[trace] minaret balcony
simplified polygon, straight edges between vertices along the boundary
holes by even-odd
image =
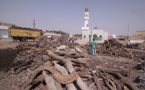
[[[84,17],[84,19],[89,20],[89,17]]]

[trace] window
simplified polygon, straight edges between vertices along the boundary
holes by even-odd
[[[88,23],[87,26],[88,28]]]
[[[84,35],[84,40],[86,37],[86,35]]]
[[[91,40],[91,35],[89,35],[89,43]]]
[[[94,33],[93,38],[96,39],[97,37],[96,33],[95,35]]]
[[[100,35],[99,38],[99,40],[102,40],[102,35]]]

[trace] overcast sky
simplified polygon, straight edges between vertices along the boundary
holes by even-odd
[[[69,33],[78,34],[76,33],[81,34],[81,28],[83,25],[83,19],[85,8],[88,7],[89,9],[90,14],[89,27],[93,29],[96,25],[99,29],[103,29],[109,32],[110,35],[114,34],[119,35],[127,35],[128,27],[128,23],[129,25],[129,35],[134,35],[136,30],[145,30],[145,0],[0,0],[0,22],[3,22],[15,24],[18,26],[27,27],[33,27],[33,21],[35,18],[36,24],[36,28],[44,30],[61,30]]]

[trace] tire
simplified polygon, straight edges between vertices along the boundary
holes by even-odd
[[[27,38],[20,38],[21,43],[22,42],[26,42],[27,40]]]

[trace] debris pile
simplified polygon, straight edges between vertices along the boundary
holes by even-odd
[[[111,90],[129,90],[129,89],[133,90],[137,90],[136,86],[135,86],[129,81],[128,76],[129,78],[129,74],[128,70],[107,68],[99,66],[96,66],[92,68],[90,62],[91,61],[86,55],[86,51],[77,44],[69,44],[65,39],[61,38],[60,38],[56,40],[51,40],[41,36],[42,37],[39,37],[31,44],[26,43],[19,46],[22,51],[19,53],[12,64],[12,69],[14,73],[20,77],[29,77],[20,80],[18,80],[22,82],[16,83],[13,87],[12,85],[12,90],[47,90],[81,90]],[[102,46],[107,48],[109,44],[112,49],[114,44],[115,43],[108,41],[107,45]],[[117,46],[121,48],[122,47],[121,45],[117,43]],[[56,47],[61,47],[62,45],[63,49],[58,48]]]
[[[14,89],[20,90],[27,89],[41,89],[43,90],[47,88],[48,89],[57,90],[61,89],[61,90],[65,89],[72,90],[76,90],[80,89],[85,90],[97,89],[101,90],[105,89],[107,90],[111,89],[114,90],[118,89],[122,90],[125,89],[129,89],[136,90],[136,87],[129,82],[127,77],[129,76],[128,72],[125,70],[121,70],[104,68],[100,66],[97,66],[94,70],[89,67],[87,63],[87,59],[85,58],[79,59],[81,58],[76,59],[68,57],[64,57],[64,55],[60,54],[63,53],[59,51],[53,52],[49,50],[47,50],[48,56],[52,58],[50,61],[48,61],[42,65],[32,71],[33,70],[27,69],[31,75],[28,80],[27,80],[22,84],[15,86],[11,87]],[[70,55],[66,53],[65,55],[66,56]]]
[[[65,45],[71,48],[72,48],[76,45],[80,45],[78,43],[72,44],[68,42],[67,41],[64,37],[61,37],[56,40],[52,40],[49,38],[45,36],[40,36],[36,38],[35,41],[31,42],[27,42],[26,44],[26,42],[22,43],[21,44],[17,46],[17,49],[21,51],[27,49],[31,49],[32,47],[36,48],[40,48],[51,49],[58,47],[61,45]]]
[[[119,56],[127,58],[133,58],[134,54],[131,52],[125,49],[125,48],[122,44],[118,42],[114,39],[112,39],[104,41],[103,45],[101,45],[101,47],[97,49],[99,53],[100,54],[112,56],[118,57]]]
[[[141,49],[145,49],[145,41],[139,45]]]
[[[24,69],[28,68],[32,69],[32,70],[48,61],[49,58],[47,53],[46,50],[50,50],[54,51],[56,49],[60,49],[62,50],[66,48],[66,47],[71,48],[75,47],[73,46],[78,46],[78,44],[77,43],[73,44],[68,43],[66,39],[62,37],[57,39],[58,40],[52,40],[44,36],[39,36],[39,37],[34,40],[36,41],[30,42],[26,42],[22,43],[16,47],[19,52],[19,53],[15,59],[11,66],[11,70],[13,68],[14,71],[18,73],[19,72]]]

